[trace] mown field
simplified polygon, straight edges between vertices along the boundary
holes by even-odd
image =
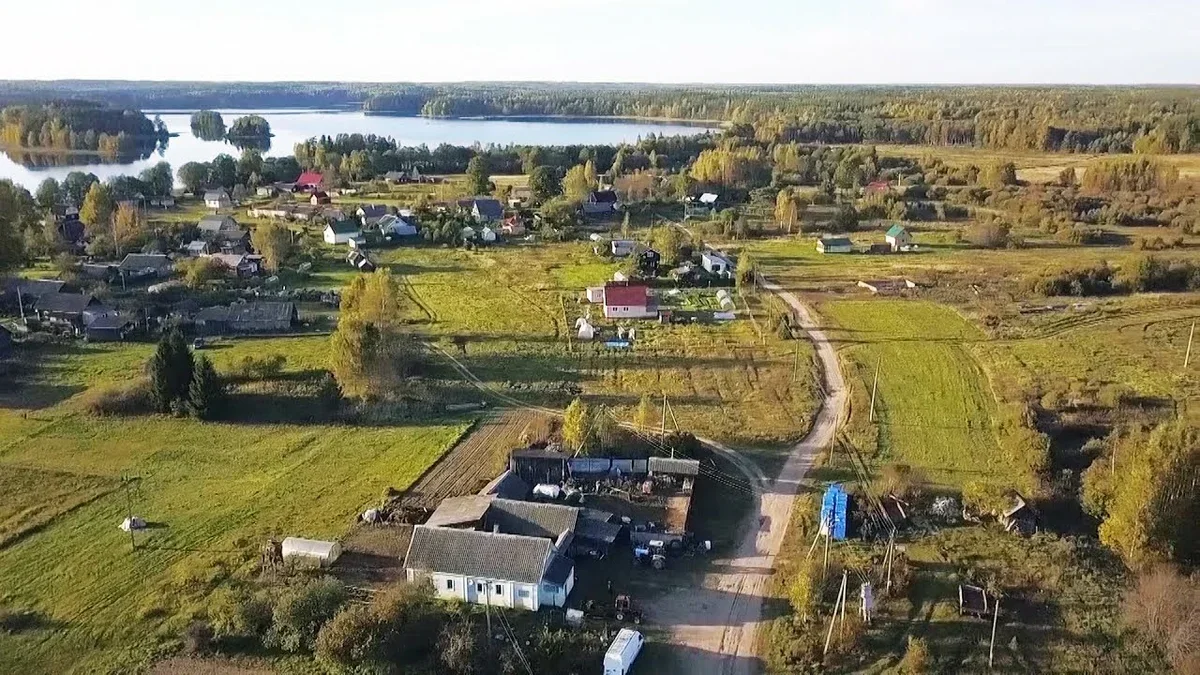
[[[850,371],[851,386],[859,389],[856,401],[869,401],[876,370],[878,374],[875,413],[879,447],[864,449],[877,463],[901,463],[922,469],[934,485],[959,486],[968,480],[1009,476],[1015,471],[998,448],[994,426],[996,405],[985,374],[972,355],[971,346],[985,336],[951,309],[931,303],[896,300],[871,301],[836,301],[819,304],[818,312],[831,321],[830,338],[842,343],[840,354]],[[866,410],[859,406],[852,410],[851,426],[870,424],[869,402]]]
[[[44,627],[16,635],[0,634],[0,659],[6,672],[107,672],[149,662],[164,645],[172,645],[205,596],[228,576],[252,574],[262,544],[271,536],[341,537],[362,507],[377,502],[387,487],[405,488],[455,443],[467,424],[454,420],[397,426],[359,427],[296,424],[206,423],[165,417],[95,418],[81,412],[77,395],[88,386],[124,379],[137,372],[151,347],[139,345],[63,349],[46,354],[45,368],[26,374],[22,385],[0,397],[0,605],[38,611]],[[221,368],[246,355],[288,355],[287,372],[300,372],[321,363],[323,338],[239,341],[209,352]],[[137,550],[118,526],[129,510],[151,523],[149,531],[137,535]]]

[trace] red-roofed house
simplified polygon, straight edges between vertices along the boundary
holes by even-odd
[[[864,189],[864,194],[867,195],[886,194],[891,192],[891,185],[886,181],[876,181],[868,184]]]
[[[634,284],[610,282],[604,287],[604,317],[610,319],[635,318],[652,318],[658,315],[652,304],[649,286],[642,284]]]
[[[300,176],[295,183],[295,187],[296,191],[302,191],[320,187],[323,181],[323,177],[321,173],[310,171],[305,171]]]

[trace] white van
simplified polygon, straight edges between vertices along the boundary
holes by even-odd
[[[621,629],[604,656],[604,675],[627,675],[640,652],[644,643],[644,639],[641,633],[630,629]]]

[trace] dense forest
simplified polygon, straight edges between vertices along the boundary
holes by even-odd
[[[93,103],[73,101],[33,105],[8,106],[0,110],[0,144],[11,149],[22,149],[49,152],[72,151],[92,151],[107,155],[132,153],[140,147],[151,146],[167,138],[167,129],[159,118],[153,121],[137,110],[113,108]]]
[[[432,149],[426,146],[402,146],[390,138],[371,135],[352,134],[312,138],[294,146],[294,157],[302,168],[319,170],[329,177],[351,180],[366,180],[394,171],[417,169],[425,173],[465,173],[472,157],[481,156],[491,174],[528,174],[535,166],[549,166],[563,174],[573,166],[590,161],[613,174],[652,168],[677,172],[689,165],[706,149],[715,146],[717,137],[710,134],[680,137],[651,135],[632,145],[498,146],[475,148],[442,144]]]
[[[748,125],[762,141],[813,143],[900,143],[930,145],[963,145],[999,149],[1102,153],[1135,152],[1150,154],[1186,153],[1200,150],[1200,90],[1195,87],[973,86],[702,86],[623,84],[477,83],[420,85],[399,83],[309,83],[13,82],[0,82],[0,103],[29,103],[69,96],[101,101],[111,105],[142,108],[291,107],[346,107],[381,113],[433,116],[592,116],[721,121]]]

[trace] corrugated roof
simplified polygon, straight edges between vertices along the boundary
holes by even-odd
[[[492,498],[488,496],[470,495],[444,499],[426,522],[427,525],[441,527],[473,524],[482,520],[492,502]]]
[[[851,240],[847,237],[824,237],[819,241],[825,246],[851,246],[852,244]]]
[[[886,232],[886,236],[898,236],[906,232],[906,230],[901,224],[895,224]]]
[[[488,530],[498,527],[500,532],[519,535],[555,539],[564,531],[574,531],[579,517],[579,510],[573,507],[503,499],[494,499],[484,518],[484,527]]]
[[[510,471],[506,470],[490,482],[480,491],[479,495],[492,495],[506,499],[522,499],[529,495],[531,488],[527,483],[518,476]]]
[[[605,306],[649,306],[649,286],[639,285],[607,284],[605,288]]]
[[[129,315],[118,313],[109,313],[96,318],[88,326],[89,330],[94,329],[118,329],[134,323],[133,318]]]
[[[619,535],[623,525],[620,523],[613,523],[605,522],[588,518],[583,518],[578,521],[576,535],[580,538],[612,544]]]
[[[81,313],[89,307],[100,303],[91,295],[64,293],[47,294],[39,298],[37,304],[38,311],[43,311],[61,313]]]
[[[699,472],[699,461],[691,459],[659,457],[650,457],[648,461],[648,470],[655,473],[661,473],[673,475],[681,475],[696,476]]]
[[[332,230],[334,234],[357,234],[360,230],[359,224],[350,220],[340,220],[329,223],[328,227]]]
[[[124,271],[139,271],[148,269],[161,270],[171,267],[171,261],[166,255],[160,254],[128,254],[122,261],[118,267]]]
[[[380,218],[388,213],[386,205],[370,204],[365,204],[359,207],[359,209],[362,213],[361,215],[365,218]]]
[[[300,175],[295,183],[297,185],[318,185],[322,182],[323,178],[322,174],[311,171],[305,171]]]
[[[542,538],[462,530],[421,525],[415,528],[405,561],[405,569],[452,574],[533,584],[541,582],[553,551],[552,541]]]
[[[16,295],[18,288],[25,301],[36,299],[48,294],[60,293],[66,282],[56,280],[10,278],[3,280],[3,291]]]
[[[473,204],[474,208],[478,209],[480,216],[496,219],[500,219],[503,215],[503,207],[498,200],[492,199],[474,199]]]

